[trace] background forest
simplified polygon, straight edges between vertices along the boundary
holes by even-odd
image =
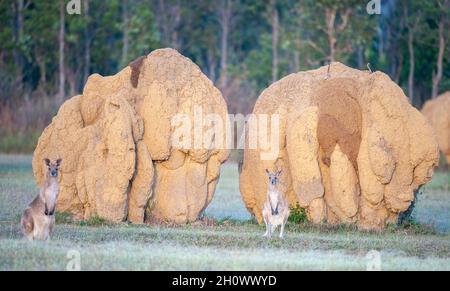
[[[331,61],[338,61],[359,69],[366,69],[369,62],[372,70],[383,71],[402,87],[413,105],[420,108],[426,100],[450,89],[450,0],[381,0],[381,14],[368,14],[366,10],[367,0],[332,1],[328,0],[184,0],[81,0],[81,14],[69,14],[65,9],[70,0],[0,0],[0,152],[28,152],[33,151],[37,138],[65,99],[80,93],[89,75],[93,73],[104,75],[115,74],[136,58],[158,48],[172,47],[193,60],[222,92],[226,99],[231,113],[250,113],[256,99],[263,89],[275,81],[291,73],[316,68]]]

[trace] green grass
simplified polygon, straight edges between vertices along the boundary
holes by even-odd
[[[383,232],[360,232],[353,226],[334,226],[288,223],[286,231],[286,238],[282,240],[275,238],[270,241],[262,237],[264,227],[256,224],[251,218],[241,200],[238,187],[236,164],[224,164],[220,182],[214,198],[204,214],[217,222],[212,226],[202,223],[180,226],[137,226],[125,223],[117,225],[111,225],[98,218],[83,222],[71,222],[70,215],[62,213],[57,214],[57,225],[51,242],[28,242],[22,238],[18,221],[22,210],[37,192],[31,169],[31,157],[20,155],[0,155],[0,270],[65,270],[70,260],[66,257],[69,251],[79,251],[81,270],[298,270],[365,270],[368,262],[367,253],[373,249],[381,253],[381,269],[386,270],[450,270],[450,194],[448,187],[450,176],[448,172],[438,172],[419,198],[413,214],[415,221],[402,227],[390,226]],[[294,218],[303,218],[300,211]]]

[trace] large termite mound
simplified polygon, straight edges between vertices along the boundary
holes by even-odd
[[[435,131],[440,150],[442,151],[446,158],[448,164],[450,164],[450,90],[434,99],[426,102],[421,112],[427,117]]]
[[[257,126],[247,123],[246,141],[247,147],[244,153],[243,167],[240,177],[240,186],[242,197],[248,210],[261,222],[261,211],[266,198],[267,180],[265,169],[282,169],[280,189],[285,192],[291,207],[299,206],[305,210],[309,221],[316,223],[354,223],[364,229],[382,229],[387,222],[395,222],[400,214],[408,209],[414,199],[414,190],[430,180],[438,160],[438,150],[433,132],[423,115],[411,106],[403,92],[388,76],[380,72],[371,73],[352,69],[339,63],[334,63],[327,67],[290,75],[273,84],[261,94],[254,108],[254,120],[260,120],[264,113],[273,118],[267,121],[268,136],[258,136],[259,140],[269,140],[278,135],[279,142],[271,145],[275,155],[267,156],[270,148],[259,146],[251,150],[251,138],[258,135],[251,134],[252,128],[258,128],[258,134],[267,123],[258,122]],[[275,116],[279,116],[279,127],[273,125]]]
[[[195,64],[172,49],[161,49],[137,60],[114,76],[103,77],[97,74],[90,76],[86,84],[82,95],[73,97],[64,103],[56,116],[40,137],[33,159],[33,171],[38,184],[43,185],[45,171],[42,160],[46,158],[62,158],[60,181],[60,194],[57,205],[58,211],[70,212],[80,219],[88,219],[97,216],[116,222],[128,220],[134,223],[142,223],[145,219],[183,223],[196,220],[211,200],[219,177],[220,166],[227,159],[229,152],[218,148],[208,139],[199,147],[175,147],[172,141],[172,134],[182,126],[189,131],[184,138],[189,139],[192,132],[208,132],[212,140],[222,140],[225,133],[202,123],[194,123],[194,112],[213,113],[225,120],[227,113],[226,104],[220,92]],[[173,124],[174,116],[182,116],[188,122]]]

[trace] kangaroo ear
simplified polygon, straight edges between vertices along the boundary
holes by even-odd
[[[58,167],[61,165],[62,159],[57,159],[56,164],[57,168]]]
[[[266,173],[269,175],[270,175],[270,171],[269,173],[268,169],[265,169]]]
[[[50,160],[47,158],[43,160],[46,166],[50,166]]]
[[[277,176],[280,176],[282,172],[282,170],[280,170],[277,172]]]

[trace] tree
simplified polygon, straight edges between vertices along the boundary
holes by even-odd
[[[60,0],[60,5],[59,36],[58,40],[59,44],[59,87],[57,103],[61,105],[65,97],[65,38],[65,1]]]
[[[404,17],[406,20],[406,24],[408,36],[407,45],[408,43],[409,63],[408,88],[408,93],[411,105],[413,104],[414,98],[414,81],[415,65],[415,61],[414,38],[416,33],[422,16],[422,11],[417,10],[417,6],[414,8],[410,1],[403,0],[403,9]]]
[[[159,22],[160,30],[162,37],[162,42],[164,46],[168,46],[178,50],[180,49],[180,41],[178,31],[180,27],[181,19],[181,4],[179,0],[159,0],[157,9],[159,17]]]
[[[443,75],[443,65],[445,46],[445,27],[449,28],[448,27],[449,23],[448,19],[448,15],[450,10],[450,0],[446,0],[444,1],[437,1],[440,9],[440,14],[438,26],[438,54],[436,64],[436,71],[432,71],[432,98],[436,98],[439,93],[439,85],[442,79]]]
[[[292,8],[292,13],[289,18],[291,22],[286,26],[292,28],[287,32],[289,33],[288,37],[291,39],[293,54],[293,71],[296,72],[300,71],[300,53],[302,49],[302,39],[303,25],[305,20],[304,17],[304,1],[293,1],[295,2]]]
[[[26,42],[27,52],[24,54],[29,61],[27,61],[27,66],[33,71],[34,64],[37,64],[39,73],[39,80],[37,84],[37,90],[44,95],[53,94],[52,89],[52,83],[54,78],[53,74],[49,74],[53,68],[52,64],[56,63],[54,59],[58,57],[54,52],[58,52],[58,44],[55,40],[59,37],[56,30],[47,30],[56,23],[58,23],[59,11],[59,6],[44,0],[35,0],[25,13],[26,20],[24,24],[24,31]]]
[[[278,66],[279,62],[278,57],[278,52],[279,30],[279,16],[277,8],[277,0],[271,0],[270,3],[271,18],[272,32],[272,82],[274,82],[278,80]]]
[[[325,0],[313,1],[311,0],[306,2],[307,13],[306,28],[309,31],[306,36],[306,42],[310,51],[311,49],[315,52],[305,60],[311,65],[317,66],[319,62],[325,61],[330,62],[338,60],[342,62],[347,58],[353,54],[354,50],[352,43],[354,40],[354,36],[351,32],[356,29],[359,24],[357,21],[352,21],[352,18],[356,19],[356,13],[363,13],[361,10],[361,2],[349,0],[347,1],[339,1]]]
[[[418,0],[383,0],[382,15],[367,15],[366,5],[359,0],[272,0],[268,1],[252,0],[183,1],[179,0],[134,0],[82,1],[82,15],[64,14],[63,1],[29,0],[0,1],[0,68],[0,98],[2,104],[21,104],[25,102],[40,102],[47,96],[53,96],[57,102],[62,102],[65,96],[79,93],[91,72],[107,75],[115,74],[132,60],[159,47],[173,47],[194,61],[222,92],[232,112],[249,112],[261,90],[288,73],[316,68],[331,61],[339,61],[363,70],[370,61],[372,69],[387,72],[414,100],[415,106],[419,106],[427,99],[450,87],[449,30],[449,0],[422,1]]]
[[[16,45],[13,53],[15,62],[17,65],[17,75],[16,82],[20,91],[24,90],[23,89],[24,67],[23,49],[24,35],[24,25],[25,19],[24,15],[26,10],[30,5],[30,1],[20,0],[15,0],[12,5],[13,9],[15,12],[15,19],[13,27],[14,34],[15,40]]]
[[[128,59],[129,37],[129,25],[130,19],[129,10],[128,5],[129,7],[129,1],[127,0],[122,0],[121,4],[122,4],[122,21],[123,31],[122,52],[121,63],[123,67],[126,63],[127,63]]]
[[[221,55],[220,62],[220,77],[219,86],[223,91],[226,87],[228,82],[228,40],[229,36],[230,24],[232,13],[233,0],[221,0],[221,5],[219,5],[219,21],[221,29],[221,50],[220,57]]]
[[[88,78],[90,73],[91,57],[91,38],[92,38],[91,34],[90,23],[91,21],[89,12],[89,6],[90,0],[85,0],[84,3],[84,19],[85,23],[84,32],[84,65],[83,78],[82,83],[86,82]]]

